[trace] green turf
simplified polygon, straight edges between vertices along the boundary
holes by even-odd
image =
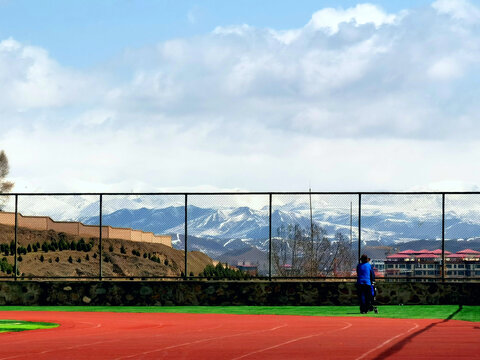
[[[43,329],[53,328],[59,326],[58,324],[39,322],[18,321],[16,320],[0,320],[0,333],[7,332],[16,332],[28,330]]]
[[[379,307],[379,314],[370,314],[364,315],[360,314],[358,306],[280,306],[276,307],[260,306],[161,306],[156,307],[101,306],[1,306],[0,311],[74,311],[107,312],[162,313],[203,313],[226,314],[267,314],[290,315],[317,316],[358,316],[367,317],[400,318],[451,319],[480,322],[480,306],[436,305],[419,305],[405,306],[391,305]]]

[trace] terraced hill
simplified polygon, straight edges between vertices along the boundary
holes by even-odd
[[[19,275],[27,277],[36,276],[61,277],[95,277],[99,275],[99,239],[80,237],[50,230],[42,231],[20,228],[17,232],[18,254],[18,265]],[[102,273],[104,277],[121,277],[180,276],[184,270],[184,251],[171,248],[162,244],[144,243],[118,239],[102,239],[103,255]],[[3,258],[0,276],[7,276],[12,273],[10,265],[14,264],[14,227],[0,224],[0,260]],[[211,258],[197,251],[188,252],[188,272],[197,275],[204,270],[205,266],[213,263]]]

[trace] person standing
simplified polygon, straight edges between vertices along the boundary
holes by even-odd
[[[360,259],[360,263],[358,264],[356,269],[357,275],[357,289],[359,298],[360,306],[360,313],[365,314],[373,308],[372,297],[372,283],[375,279],[374,271],[370,263],[367,255],[363,254]]]

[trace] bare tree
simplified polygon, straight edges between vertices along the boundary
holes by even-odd
[[[0,194],[4,194],[10,192],[14,185],[14,183],[5,180],[9,172],[9,166],[8,159],[4,151],[0,151]],[[0,196],[0,211],[2,210],[4,205],[8,198],[4,196]]]
[[[304,241],[305,237],[303,233],[303,229],[298,224],[281,225],[277,230],[277,238],[272,243],[272,255],[273,265],[277,273],[281,276],[301,276],[303,272],[305,258],[304,254],[305,246]]]
[[[310,277],[325,276],[349,276],[352,268],[355,266],[356,257],[347,236],[338,231],[333,239],[329,239],[327,232],[324,228],[313,222],[309,229],[303,228],[297,224],[282,225],[277,230],[277,237],[272,243],[272,260],[274,268],[277,274],[281,276],[306,276]]]

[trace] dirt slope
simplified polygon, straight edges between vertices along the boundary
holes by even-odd
[[[40,231],[23,228],[19,228],[17,234],[18,247],[32,248],[27,254],[21,254],[18,259],[18,267],[21,275],[27,276],[75,277],[80,276],[98,276],[99,270],[98,238],[87,238],[51,231]],[[143,243],[118,239],[103,239],[103,257],[102,272],[104,277],[117,276],[135,277],[142,276],[180,276],[184,269],[184,251],[174,249],[161,244]],[[199,251],[188,252],[188,273],[192,272],[196,276],[204,269],[207,264],[212,264],[212,259]],[[58,243],[62,238],[67,244],[83,242],[90,244],[91,249],[86,248],[79,250],[52,250],[44,251],[41,247],[44,243],[50,244],[54,242]],[[0,244],[10,244],[14,239],[14,227],[10,226],[0,225]],[[14,261],[14,257],[10,255],[0,254],[0,259],[5,257],[11,265]],[[40,248],[35,252],[32,245],[39,244]],[[7,275],[0,271],[0,276]]]

